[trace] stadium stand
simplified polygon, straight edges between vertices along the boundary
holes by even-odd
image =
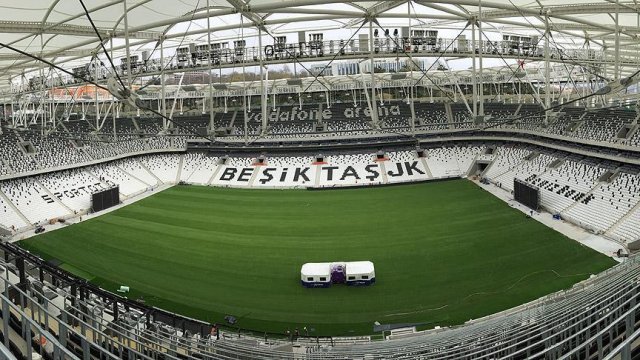
[[[613,236],[620,239],[625,242],[630,242],[637,241],[640,237],[640,207],[636,205],[636,207],[629,213],[622,217],[618,224],[613,226],[609,233]]]
[[[444,104],[440,103],[415,103],[414,105],[417,123],[416,127],[421,130],[440,130],[447,129],[449,126]]]
[[[468,147],[459,147],[446,147],[429,149],[427,154],[426,161],[431,172],[434,178],[458,177],[467,173],[471,164],[476,156],[483,150],[482,147],[476,146]]]
[[[605,170],[584,162],[568,159],[557,168],[550,168],[545,172],[539,175],[532,175],[525,180],[538,187],[543,190],[541,194],[541,205],[553,213],[560,213],[574,204],[579,201],[584,201],[588,204],[593,197],[591,191],[595,186],[599,178],[605,171]]]
[[[475,1],[343,2],[250,0],[206,1],[92,1],[89,7],[69,1],[36,2],[5,0],[0,7],[0,324],[0,358],[27,360],[348,359],[640,359],[640,257],[632,252],[640,250],[640,144],[638,7],[635,1]],[[159,191],[229,192],[185,185],[266,189],[308,189],[305,195],[359,193],[321,189],[433,181],[433,188],[465,177],[512,206],[522,222],[575,232],[581,245],[607,244],[598,250],[621,263],[599,274],[566,274],[550,265],[542,270],[566,289],[501,312],[471,320],[445,313],[454,307],[450,302],[432,310],[424,306],[388,316],[408,323],[383,325],[375,318],[371,335],[332,337],[251,333],[234,325],[235,315],[257,323],[271,321],[246,314],[223,315],[228,327],[217,333],[217,326],[145,304],[139,288],[122,285],[120,295],[104,290],[116,288],[115,280],[98,276],[91,281],[68,272],[83,273],[63,257],[41,259],[24,239],[49,229],[80,228],[88,224],[76,224],[103,213],[92,213],[92,193],[118,185],[123,206]],[[243,232],[265,232],[263,213],[244,209],[238,222],[222,217],[198,224],[226,230],[226,246],[242,248]],[[291,237],[268,233],[268,240],[295,242],[295,252],[317,244],[314,237],[333,225],[314,218],[319,210],[307,202],[305,210],[290,212],[318,228],[299,237],[283,217],[282,222]],[[394,248],[404,251],[400,221],[385,221],[383,211],[401,211],[376,199],[382,217],[367,219]],[[470,297],[500,294],[520,300],[521,279],[540,274],[513,272],[515,283],[498,284],[496,292],[471,292],[483,274],[473,273],[466,287]],[[513,201],[515,180],[539,190],[540,214]],[[411,314],[428,311],[443,320],[415,325]],[[455,241],[451,251],[457,258],[476,251],[467,242]],[[186,201],[156,222],[178,218],[190,203]],[[476,205],[469,214],[481,220],[492,213]],[[222,276],[229,276],[223,260],[210,266]],[[418,208],[416,226],[432,219]],[[222,318],[224,306],[201,318]],[[134,271],[151,273],[141,258]],[[188,307],[193,316],[211,304]],[[509,236],[501,246],[523,246]],[[435,252],[421,243],[410,251]],[[505,254],[526,261],[526,251]],[[202,287],[198,280],[182,278],[184,284]],[[416,205],[433,200],[411,196]],[[385,285],[384,266],[380,266],[380,285]],[[171,303],[171,299],[152,299],[149,303]],[[277,191],[283,198],[299,191]],[[389,188],[400,193],[415,186]],[[380,296],[380,302],[404,301]],[[420,230],[426,238],[438,232]],[[477,190],[468,181],[454,181]],[[613,260],[596,253],[612,267]],[[446,287],[449,274],[440,274]],[[344,226],[352,230],[355,217]]]
[[[149,186],[149,184],[144,183],[125,172],[112,163],[91,166],[86,170],[95,177],[100,178],[98,179],[110,186],[115,185],[119,185],[121,194],[125,197],[130,197],[144,192]]]
[[[409,106],[407,103],[400,101],[396,101],[385,104],[385,110],[381,116],[383,120],[382,127],[390,129],[405,129],[410,128],[411,111]],[[396,113],[395,109],[399,109]],[[389,112],[389,107],[391,109]]]
[[[114,162],[113,165],[121,169],[128,174],[137,179],[149,185],[156,185],[162,182],[155,176],[141,163],[140,158],[126,158]]]
[[[176,183],[179,182],[179,171],[181,164],[181,155],[169,154],[161,154],[163,155],[147,156],[140,157],[139,160],[144,167],[148,169],[161,181],[166,184]]]
[[[630,124],[635,119],[637,115],[635,111],[611,109],[599,110],[585,113],[581,120],[581,125],[576,128],[572,135],[579,138],[589,139],[598,141],[607,142],[615,141],[618,133],[623,125]]]
[[[513,191],[513,183],[514,179],[525,180],[535,175],[536,176],[544,172],[551,162],[556,159],[550,155],[541,153],[536,153],[529,160],[525,160],[516,165],[516,164],[510,169],[501,174],[498,175],[492,180],[502,188],[506,189],[509,191]]]
[[[48,223],[52,219],[69,216],[72,211],[64,206],[56,196],[42,186],[38,180],[34,178],[22,178],[0,183],[0,189],[7,198],[28,220],[32,224],[36,225]],[[11,225],[17,228],[22,224],[19,222]]]
[[[25,149],[20,145],[20,141],[14,130],[6,128],[2,133],[0,137],[0,141],[2,146],[3,157],[3,161],[7,169],[11,169],[15,173],[27,172],[36,169],[38,167],[33,157],[25,153]]]
[[[0,208],[0,225],[12,233],[21,234],[60,219],[73,218],[90,212],[92,191],[119,184],[122,199],[131,199],[153,188],[179,183],[221,186],[288,187],[357,186],[471,176],[475,164],[482,163],[477,173],[507,191],[512,192],[514,179],[525,181],[541,189],[541,206],[565,220],[626,246],[640,240],[640,179],[636,165],[628,166],[613,161],[518,142],[495,142],[486,136],[483,143],[424,143],[426,156],[418,159],[414,150],[406,150],[406,146],[368,146],[382,149],[388,160],[376,161],[377,150],[319,150],[264,152],[266,166],[253,166],[262,151],[236,153],[232,150],[204,151],[187,151],[187,142],[199,138],[192,134],[208,126],[208,116],[192,115],[177,118],[186,123],[177,129],[177,135],[161,135],[163,122],[152,118],[122,118],[116,128],[116,138],[108,131],[97,132],[90,122],[83,120],[62,121],[55,132],[44,135],[35,127],[24,129],[3,128],[0,137]],[[622,154],[617,145],[640,146],[640,132],[636,131],[627,139],[617,138],[621,127],[635,128],[636,112],[622,111],[589,110],[579,107],[565,107],[544,126],[544,116],[539,105],[486,103],[487,123],[500,123],[497,129],[527,130],[520,139],[533,139],[530,134],[538,134],[548,144],[555,144],[545,135],[559,135],[575,141],[584,141],[598,145],[597,151],[580,144],[556,143],[603,156],[617,156]],[[344,115],[355,109],[352,104],[333,104],[330,108],[332,116],[321,121],[327,127],[326,131],[315,131],[316,120],[270,122],[267,135],[259,139],[280,146],[289,141],[299,146],[310,140],[315,144],[352,144],[363,141],[375,143],[379,139],[410,131],[410,107],[405,102],[391,101],[384,104],[387,109],[398,106],[390,116],[385,116],[379,130],[374,129],[366,115],[355,118]],[[411,332],[411,337],[397,330],[390,337],[402,350],[378,347],[367,339],[337,339],[333,345],[312,345],[301,338],[300,343],[311,357],[321,358],[381,351],[438,354],[477,354],[469,347],[463,348],[449,338],[456,330],[447,331],[445,347],[424,345],[428,340],[440,344],[439,332]],[[415,102],[417,139],[428,140],[431,133],[460,129],[470,130],[478,125],[471,122],[465,104],[451,104],[452,121],[448,120],[447,107],[444,103]],[[171,338],[191,338],[190,342],[179,345],[186,351],[192,346],[210,346],[210,340],[157,321],[154,326],[145,327],[145,334],[166,346],[177,343]],[[237,339],[225,334],[225,345],[215,344],[229,354],[263,352],[270,358],[282,344],[275,340],[263,344],[239,345],[248,338]],[[278,169],[309,167],[309,181],[294,182],[290,177],[274,185],[257,181],[267,166]],[[244,139],[243,111],[231,110],[215,114],[216,128],[233,127],[233,135],[222,140]],[[327,166],[337,166],[336,174],[342,174],[350,166],[360,174],[366,174],[366,166],[372,166],[383,175],[373,180],[351,177],[328,182],[319,176]],[[235,181],[222,183],[219,175],[228,167],[256,169],[249,184]],[[414,164],[417,173],[411,176],[407,173],[391,176],[398,164]],[[251,141],[256,141],[261,122],[253,120],[248,125]],[[513,326],[508,332],[514,336],[521,331],[538,331],[534,328]],[[482,327],[482,334],[489,334],[489,327],[472,324],[463,327],[472,334],[476,326]],[[313,165],[317,153],[323,153],[326,165]],[[493,343],[490,336],[476,343],[483,347]],[[341,341],[355,343],[357,349],[339,346]],[[303,109],[324,109],[319,105],[305,105]],[[276,112],[291,112],[292,107],[281,107]],[[109,306],[93,297],[96,306]],[[219,163],[224,155],[228,156],[225,166]],[[500,315],[501,322],[511,315]],[[634,160],[633,152],[626,157]],[[417,348],[412,348],[415,339]]]
[[[19,215],[18,211],[15,207],[9,200],[5,200],[4,194],[0,194],[0,224],[6,227],[6,228],[13,229],[14,232],[26,227],[30,225],[27,220],[24,219],[24,217]]]
[[[525,148],[513,147],[515,148],[498,148],[496,158],[488,169],[484,172],[483,176],[490,180],[493,180],[519,165],[530,152]]]
[[[640,182],[637,175],[618,170],[609,182],[598,180],[602,175],[611,170],[609,165],[559,153],[544,153],[544,149],[511,145],[497,146],[492,156],[483,154],[486,148],[482,146],[452,146],[427,149],[423,171],[429,172],[428,177],[439,178],[465,176],[476,159],[483,159],[491,163],[484,172],[484,177],[511,192],[514,178],[523,180],[543,189],[541,205],[572,222],[600,233],[607,233],[620,240],[629,240],[630,236],[622,236],[623,231],[635,218],[630,214],[640,200],[637,190]],[[89,195],[92,191],[114,184],[120,185],[123,196],[129,197],[161,184],[173,184],[179,181],[198,184],[208,184],[216,170],[219,157],[201,153],[187,153],[183,155],[173,154],[146,155],[88,167],[57,172],[32,178],[26,178],[6,181],[2,183],[7,198],[34,223],[75,213],[85,212],[90,208]],[[375,152],[350,154],[330,154],[324,158],[328,164],[342,166],[353,165],[362,166],[375,163]],[[315,160],[314,156],[278,156],[265,156],[267,166],[282,167],[299,167],[310,166]],[[56,209],[48,216],[42,216],[35,210],[27,207],[36,199],[46,195],[57,197],[48,205]],[[416,159],[414,151],[391,151],[386,153],[387,158],[394,162],[412,161]],[[227,160],[227,167],[249,167],[256,162],[255,157],[233,156]],[[21,228],[25,225],[17,216],[2,225]],[[14,189],[33,187],[32,191],[22,195]],[[5,206],[4,212],[13,213],[11,206]]]
[[[286,157],[280,156],[269,156],[266,160],[267,165],[280,167],[285,166],[309,166],[315,161],[314,157],[310,156],[290,156]]]
[[[640,200],[640,194],[639,190],[640,178],[636,175],[623,173],[619,173],[613,181],[609,183],[600,183],[592,190],[588,201],[584,199],[575,203],[571,208],[564,212],[564,216],[570,219],[582,227],[591,229],[599,233],[604,233],[635,207]]]
[[[195,117],[182,118],[186,125],[177,127],[181,136],[173,137],[157,136],[161,129],[161,122],[149,118],[123,121],[117,128],[122,131],[115,142],[106,142],[114,136],[106,132],[99,136],[86,120],[71,120],[60,124],[60,131],[42,137],[35,127],[26,131],[17,131],[6,127],[0,135],[0,141],[3,145],[0,166],[0,175],[10,175],[57,168],[154,150],[185,149],[187,138],[196,138],[192,133],[207,126],[209,117]],[[545,134],[563,135],[596,143],[616,143],[636,147],[640,146],[640,131],[636,131],[627,139],[616,137],[622,125],[634,126],[635,112],[623,111],[587,111],[583,108],[563,107],[559,116],[550,120],[549,126],[543,126],[544,118],[540,113],[540,107],[532,104],[521,104],[514,123],[501,124],[499,128],[520,129]],[[293,121],[277,122],[270,125],[267,135],[260,138],[266,140],[294,140],[342,138],[352,136],[368,137],[393,136],[395,131],[409,133],[409,121],[398,120],[407,116],[408,106],[402,102],[387,103],[388,108],[398,106],[400,115],[393,115],[394,126],[383,125],[381,130],[373,130],[370,123],[362,118],[344,118],[344,111],[351,109],[348,104],[334,104],[330,109],[333,115],[326,121],[328,131],[314,132],[313,121]],[[449,126],[444,105],[437,103],[416,103],[416,132],[446,131]],[[242,112],[233,111],[216,118],[216,127],[222,127],[233,122],[234,135],[228,138],[244,138]],[[454,120],[453,129],[476,127],[468,119],[468,112],[463,104],[451,104]],[[493,118],[488,123],[506,121],[519,105],[509,104],[508,109],[500,111],[497,104],[487,103],[487,110]],[[258,139],[260,125],[256,122],[250,122],[249,127],[251,141]],[[290,107],[278,111],[291,111]],[[78,139],[77,145],[70,139]],[[460,118],[466,122],[460,123]],[[141,130],[136,130],[137,125]]]
[[[104,184],[96,178],[81,169],[73,169],[44,175],[42,175],[37,178],[40,184],[63,204],[75,213],[86,213],[91,207],[91,193],[107,188]]]
[[[218,157],[202,153],[188,153],[184,155],[183,162],[183,167],[181,171],[181,181],[199,185],[204,185],[209,183],[217,167]]]

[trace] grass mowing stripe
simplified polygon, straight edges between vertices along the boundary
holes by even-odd
[[[423,323],[429,326],[457,324],[515,306],[571,285],[613,265],[613,260],[575,242],[531,219],[466,180],[459,180],[388,187],[319,191],[289,190],[250,190],[187,186],[174,187],[103,216],[23,241],[21,245],[40,254],[59,259],[103,287],[114,290],[123,284],[131,287],[133,297],[144,296],[147,303],[211,322],[222,322],[225,314],[237,315],[240,327],[275,333],[304,326],[315,329],[314,335],[347,335],[371,333],[373,323]],[[327,289],[304,289],[299,283],[299,269],[304,262],[370,260],[376,265],[377,282],[373,287],[357,288],[337,286]]]

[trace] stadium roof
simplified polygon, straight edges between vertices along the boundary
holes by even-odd
[[[227,40],[256,37],[258,26],[274,35],[295,33],[300,30],[341,31],[351,36],[363,25],[365,19],[375,18],[381,27],[409,26],[453,32],[452,38],[481,12],[481,18],[485,31],[497,34],[524,34],[544,36],[546,14],[554,41],[579,47],[587,46],[614,54],[617,30],[619,30],[620,55],[638,60],[637,44],[640,27],[639,6],[636,1],[596,0],[564,0],[563,4],[550,0],[528,0],[486,1],[470,0],[426,1],[366,1],[296,0],[85,0],[87,9],[107,47],[115,58],[124,54],[126,32],[129,36],[131,52],[155,48],[161,38],[165,38],[165,46],[171,48],[187,42],[207,41],[208,26],[212,29],[211,38]],[[102,57],[98,37],[86,15],[80,0],[4,0],[0,6],[0,42],[57,63],[83,63],[95,53]],[[4,87],[11,78],[43,65],[7,48],[0,48],[0,87]]]

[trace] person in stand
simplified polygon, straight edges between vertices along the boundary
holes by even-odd
[[[219,340],[219,330],[217,326],[217,324],[213,324],[211,328],[210,334],[210,338],[213,339],[215,335],[216,340]]]
[[[299,331],[299,330],[296,326],[294,334],[294,339],[297,340],[300,334]]]
[[[308,329],[305,325],[303,328],[303,329],[305,336],[308,337],[309,335]]]
[[[291,334],[290,330],[288,328],[285,332],[286,337],[290,340],[292,341]]]

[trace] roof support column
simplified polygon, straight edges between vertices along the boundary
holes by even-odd
[[[412,57],[412,52],[410,51],[408,52],[410,67],[410,73],[411,85],[408,90],[409,90],[407,95],[409,99],[410,110],[411,112],[410,127],[412,136],[415,136],[415,122],[416,120],[414,102],[414,91],[415,85],[413,81],[413,73],[414,63]],[[407,1],[408,11],[408,26],[409,40],[409,44],[412,44],[411,29],[411,5],[412,7],[411,1]],[[401,39],[400,45],[404,46]]]
[[[208,52],[207,56],[208,60],[208,89],[209,113],[209,128],[208,135],[215,139],[215,130],[213,104],[213,97],[212,74],[212,58],[211,37],[210,14],[210,0],[207,0],[206,4],[207,6],[207,32]]]
[[[549,41],[550,33],[549,22],[549,18],[548,11],[546,11],[544,19],[545,21],[544,44],[544,62],[545,92],[545,108],[547,109],[551,106],[550,87],[550,56]],[[545,125],[548,125],[549,121],[549,111],[545,111],[544,122]]]
[[[44,68],[45,64],[43,62],[40,71],[40,77],[41,81],[40,86],[42,100],[40,106],[42,109],[41,129],[41,133],[43,136],[45,131],[46,117],[46,106],[45,108],[46,100],[46,87],[45,82],[46,80],[44,74]],[[45,48],[44,47],[43,40],[43,36],[44,35],[40,34],[40,39],[41,49]],[[42,49],[40,55],[42,58]],[[37,112],[36,115],[37,117]]]
[[[262,35],[262,27],[258,25],[258,42],[259,54],[260,76],[261,98],[261,106],[262,122],[261,135],[266,135],[267,131],[268,122],[267,105],[268,96],[267,91],[267,87],[265,81],[264,68],[265,68],[263,56]]]
[[[483,70],[483,49],[484,49],[482,37],[483,36],[482,27],[482,0],[479,0],[478,11],[478,20],[477,18],[478,26],[479,54],[479,108],[478,112],[480,116],[484,116],[484,93]]]
[[[111,96],[112,122],[113,141],[117,141],[118,135],[117,137],[116,120],[116,116],[117,112],[116,108],[120,105],[115,101],[115,97]],[[109,50],[110,52],[110,56],[113,60],[113,36],[110,36],[109,42],[110,46]]]
[[[621,78],[620,73],[620,36],[619,13],[619,0],[616,0],[615,13],[615,46],[614,50],[615,54],[615,60],[614,58],[615,63],[614,67],[615,69],[614,80],[618,80]]]
[[[100,128],[100,120],[99,100],[99,96],[98,87],[94,85],[95,107],[96,122],[96,126],[95,128],[99,130]],[[94,57],[95,75],[96,83],[99,76],[100,61],[96,53]]]
[[[131,88],[131,68],[130,49],[129,36],[128,15],[128,11],[127,0],[123,0],[124,11],[124,15],[125,37],[125,44],[127,63],[127,84],[130,90]],[[114,71],[118,71],[115,68]]]
[[[166,118],[167,113],[166,112],[166,86],[164,72],[164,37],[160,37],[160,67],[161,89],[161,112],[164,117],[163,120],[163,128],[167,128],[168,124]]]
[[[478,100],[478,94],[477,90],[478,86],[477,81],[476,51],[477,48],[476,43],[476,17],[471,19],[472,35],[471,45],[472,59],[472,110],[473,122],[475,122],[478,114],[477,110]]]
[[[373,24],[373,18],[369,18],[369,53],[370,63],[371,85],[371,95],[370,108],[372,125],[376,129],[380,127],[377,111],[377,107],[375,89],[376,89],[375,74],[374,49]]]

